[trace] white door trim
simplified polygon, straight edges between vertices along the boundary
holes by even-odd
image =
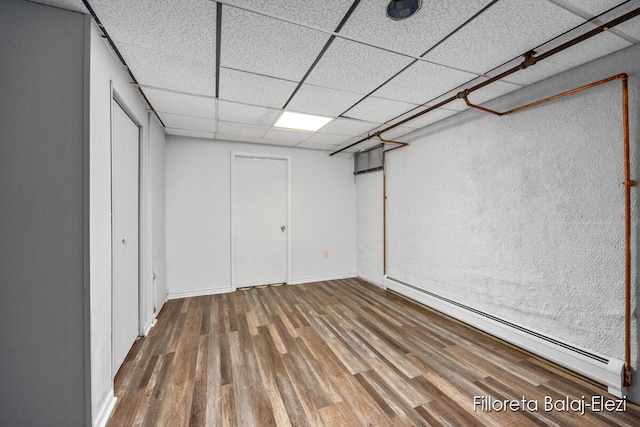
[[[231,271],[231,291],[237,290],[236,263],[236,200],[237,196],[234,183],[236,168],[236,160],[239,158],[264,159],[279,160],[285,161],[286,169],[286,219],[285,226],[288,231],[286,235],[286,282],[291,283],[291,190],[291,156],[276,155],[260,153],[247,153],[232,151],[231,154],[230,176],[231,210],[231,263],[230,267]]]

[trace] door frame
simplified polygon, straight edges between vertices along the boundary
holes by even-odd
[[[142,260],[144,243],[143,240],[144,235],[142,227],[143,201],[142,176],[143,132],[143,126],[133,113],[123,98],[115,89],[111,81],[110,130],[110,180],[111,200],[110,204],[111,226],[111,303],[110,311],[111,323],[111,377],[113,381],[120,367],[114,366],[114,308],[115,304],[114,295],[114,256],[115,242],[113,216],[113,169],[114,165],[113,160],[114,140],[113,142],[114,128],[114,113],[115,103],[119,106],[138,128],[138,220],[138,290],[138,308],[136,329],[138,330],[138,336],[144,335],[142,318],[143,308],[142,292],[143,282],[143,264]]]
[[[231,213],[230,223],[231,229],[231,285],[232,291],[237,290],[237,276],[236,271],[237,265],[236,246],[236,225],[237,199],[238,195],[235,186],[236,161],[240,158],[275,160],[285,161],[286,175],[285,191],[286,199],[286,213],[285,226],[287,230],[286,241],[286,284],[291,282],[291,156],[259,153],[251,153],[231,151],[230,183]]]

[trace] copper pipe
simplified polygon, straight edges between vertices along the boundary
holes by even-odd
[[[380,135],[380,132],[373,134],[381,141],[385,143],[391,143],[398,144],[398,146],[389,149],[383,150],[383,275],[385,275],[387,271],[386,264],[387,256],[386,243],[387,229],[386,202],[387,198],[386,181],[386,153],[398,149],[402,148],[408,145],[408,143],[404,142],[383,139]]]
[[[509,69],[499,74],[464,91],[468,94],[523,69],[536,64],[536,63],[549,57],[583,41],[637,16],[640,15],[640,7],[631,11],[596,28],[561,45],[547,52],[541,54],[535,57],[532,52],[528,52],[525,56],[525,60],[520,64]],[[378,132],[378,134],[383,133],[432,111],[458,99],[464,99],[459,93],[442,101],[437,104],[389,126]],[[374,135],[369,135],[332,153],[331,152],[330,157],[354,146],[371,139]]]
[[[626,267],[625,274],[625,368],[624,387],[629,387],[632,381],[630,339],[630,319],[631,279],[631,244],[630,240],[631,232],[631,187],[635,186],[636,182],[630,178],[630,141],[629,122],[628,99],[628,79],[625,74],[622,83],[623,122],[624,132],[624,155],[625,215],[625,263]]]
[[[469,107],[500,116],[507,115],[517,112],[554,100],[603,84],[618,79],[622,79],[626,81],[628,75],[623,73],[592,83],[564,92],[518,107],[512,109],[504,112],[499,112],[483,107],[471,103],[466,96],[466,92],[463,96],[463,98]]]
[[[462,97],[469,106],[486,112],[501,116],[514,113],[588,89],[620,78],[622,85],[623,123],[624,143],[624,171],[625,201],[625,369],[623,387],[630,387],[632,379],[631,364],[630,325],[631,275],[631,265],[632,261],[631,252],[631,187],[636,186],[636,181],[631,179],[630,164],[630,143],[629,120],[628,89],[628,74],[622,73],[550,97],[503,112],[498,112],[472,104],[468,101],[466,90]]]

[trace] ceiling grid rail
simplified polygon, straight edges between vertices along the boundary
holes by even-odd
[[[360,2],[360,0],[355,0],[341,21],[336,28],[333,34],[329,38],[316,58],[298,84],[288,99],[282,107],[283,111],[289,104],[295,96],[313,70],[335,39],[337,34],[342,28],[349,18]]]
[[[428,54],[464,27],[483,13],[496,3],[499,0],[494,0],[480,10],[436,43],[419,56],[423,58]],[[346,113],[352,109],[377,91],[416,63],[421,60],[416,58],[411,61],[411,62],[370,92],[338,116],[339,117],[344,117]]]
[[[91,6],[88,0],[82,0],[82,2],[95,22],[102,34],[102,37],[105,38],[110,47],[117,57],[122,66],[128,74],[132,84],[135,87],[147,106],[147,110],[153,112],[162,127],[166,127],[164,123],[142,90],[140,89],[140,85],[118,49],[106,30],[104,26]]]

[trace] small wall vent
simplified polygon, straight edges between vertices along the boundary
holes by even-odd
[[[378,145],[361,151],[354,154],[354,175],[362,174],[382,170],[383,168],[383,156],[384,144],[380,144]]]

